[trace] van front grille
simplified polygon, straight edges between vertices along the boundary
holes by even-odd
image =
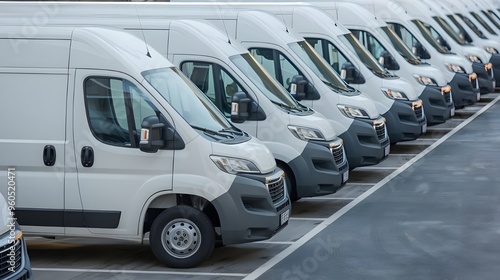
[[[443,97],[446,103],[450,103],[451,101],[451,91],[447,92],[445,92],[443,93]]]
[[[339,167],[344,163],[344,153],[343,144],[338,144],[340,145],[333,146],[331,149],[336,165]]]
[[[266,185],[269,191],[272,200],[274,204],[278,203],[279,202],[283,199],[285,191],[284,188],[285,188],[284,181],[283,177],[281,175],[279,178],[273,181],[267,183]]]
[[[469,75],[469,81],[470,81],[473,88],[474,89],[479,89],[479,84],[477,80],[477,74],[475,73],[473,73]]]
[[[374,123],[374,128],[376,132],[379,142],[381,142],[385,140],[387,136],[386,135],[386,127],[385,122],[380,122],[378,123]]]
[[[413,109],[416,116],[417,120],[419,120],[423,118],[423,109],[422,102],[420,101],[418,102],[413,102],[412,105],[412,109]]]
[[[10,244],[6,244],[0,247],[0,279],[5,279],[19,270],[22,264],[22,241],[17,239],[14,243]]]

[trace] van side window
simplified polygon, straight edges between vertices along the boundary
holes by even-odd
[[[396,23],[392,23],[388,22],[388,27],[392,29],[402,40],[408,48],[412,49],[415,44],[419,43],[419,42],[407,28],[400,24]]]
[[[241,91],[246,92],[242,87],[227,71],[217,64],[205,62],[182,62],[181,69],[186,76],[215,104],[220,111],[224,113],[226,117],[230,117],[232,97],[235,92]]]
[[[292,78],[296,75],[302,75],[302,73],[279,51],[267,48],[252,48],[248,50],[262,66],[267,70],[270,75],[274,78],[290,92],[290,87]]]
[[[102,77],[90,77],[85,80],[84,85],[84,91],[87,114],[89,125],[94,136],[99,140],[109,145],[137,148],[140,130],[142,121],[145,117],[153,115],[158,116],[159,114],[151,103],[138,88],[128,81],[116,78]]]
[[[333,68],[339,75],[341,71],[341,67],[347,62],[351,62],[329,41],[324,39],[306,38],[307,42],[314,48],[316,52],[326,60]]]
[[[382,52],[386,50],[378,40],[371,34],[365,31],[359,30],[351,30],[351,31],[357,38],[368,50],[372,55],[372,56],[376,58],[380,58],[382,56]]]

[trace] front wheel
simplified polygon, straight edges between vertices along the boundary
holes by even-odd
[[[153,252],[157,259],[169,267],[180,268],[188,268],[196,266],[208,258],[214,250],[215,242],[215,235],[214,228],[209,218],[202,212],[189,206],[179,205],[164,210],[154,221],[151,227],[150,236],[150,245]]]

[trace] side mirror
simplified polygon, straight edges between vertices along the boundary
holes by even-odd
[[[350,62],[347,62],[342,65],[340,77],[341,76],[347,83],[352,84],[362,84],[366,82],[365,79],[359,70]]]
[[[412,52],[421,59],[430,59],[431,57],[429,53],[421,43],[417,42],[413,45],[412,50]]]
[[[299,75],[295,75],[292,79],[290,89],[290,93],[295,99],[299,101],[304,99],[305,97],[306,99],[305,87],[308,82],[307,81],[303,76]]]
[[[399,64],[397,63],[395,59],[388,51],[384,50],[379,57],[379,61],[386,69],[391,70],[399,70],[400,68]]]
[[[165,125],[159,121],[158,117],[154,116],[149,116],[143,119],[141,126],[141,133],[140,138],[139,147],[141,151],[150,153],[154,153],[158,151],[158,149],[163,148],[165,144],[163,137],[163,129]]]
[[[249,108],[248,108],[251,101],[244,92],[237,92],[232,95],[231,113],[231,121],[235,123],[241,123],[245,122],[248,118],[249,114],[248,112]]]

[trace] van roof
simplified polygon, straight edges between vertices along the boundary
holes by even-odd
[[[174,66],[170,62],[153,49],[145,44],[143,41],[122,31],[98,27],[76,27],[46,26],[39,27],[21,26],[2,26],[0,33],[0,38],[11,40],[13,49],[18,44],[25,42],[30,39],[45,40],[71,40],[71,57],[69,68],[92,68],[105,69],[126,72],[133,70],[142,71],[153,69]],[[151,57],[147,57],[148,48]]]

